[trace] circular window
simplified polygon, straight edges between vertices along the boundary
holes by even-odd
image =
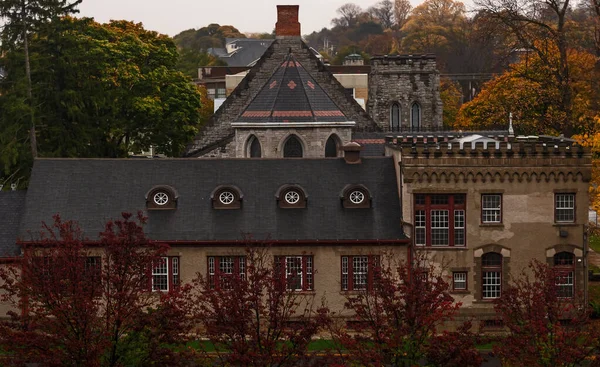
[[[349,196],[350,201],[354,204],[360,204],[364,201],[365,197],[363,193],[362,192],[357,190],[358,191],[352,191]]]
[[[154,203],[160,206],[166,205],[168,203],[169,199],[169,197],[167,193],[160,191],[153,196]]]
[[[285,201],[289,204],[295,204],[299,202],[300,198],[300,194],[296,191],[292,191],[294,190],[287,192],[284,197]]]
[[[219,196],[219,200],[222,204],[227,205],[228,205],[234,202],[235,196],[231,191],[222,191]]]

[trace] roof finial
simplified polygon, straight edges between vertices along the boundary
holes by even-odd
[[[512,112],[509,112],[509,126],[508,130],[509,136],[514,137],[514,129],[512,123]]]

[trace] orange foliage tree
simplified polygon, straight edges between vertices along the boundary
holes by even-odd
[[[513,113],[515,130],[519,133],[528,134],[558,134],[564,131],[587,132],[593,127],[593,123],[599,112],[592,109],[593,91],[593,76],[596,57],[586,52],[570,49],[568,53],[568,60],[571,73],[570,85],[573,103],[571,107],[573,120],[566,119],[564,110],[558,107],[561,102],[561,91],[556,79],[552,77],[553,70],[535,54],[526,54],[505,73],[485,84],[480,94],[472,101],[463,105],[459,112],[456,125],[459,128],[468,128],[489,129],[507,125],[509,113]],[[552,54],[557,60],[560,56],[556,48]]]

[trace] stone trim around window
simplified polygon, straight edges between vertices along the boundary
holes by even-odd
[[[234,185],[220,185],[215,188],[212,192],[210,196],[211,201],[214,209],[240,209],[242,205],[243,195],[242,191],[238,187]]]
[[[476,301],[489,302],[493,302],[493,299],[484,299],[482,294],[483,288],[482,280],[483,273],[482,260],[482,256],[487,253],[494,252],[502,255],[502,260],[501,271],[502,275],[501,282],[501,292],[508,287],[511,273],[511,250],[500,245],[494,244],[490,244],[474,249],[473,253],[475,266],[473,270],[473,287],[472,287],[474,295]]]
[[[151,188],[145,195],[146,205],[147,210],[173,210],[177,208],[178,193],[172,186],[166,185],[158,185]]]
[[[306,192],[301,186],[294,184],[288,184],[282,186],[276,191],[275,196],[277,201],[280,208],[288,209],[301,208],[306,208],[308,199],[308,196]]]
[[[372,196],[370,192],[367,187],[361,184],[349,184],[344,187],[340,195],[341,202],[344,208],[371,208],[372,204]]]

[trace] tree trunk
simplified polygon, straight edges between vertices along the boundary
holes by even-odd
[[[32,84],[30,62],[28,43],[27,27],[25,2],[22,3],[23,39],[24,45],[25,67],[27,82],[27,101],[29,106],[30,124],[30,142],[32,157],[35,158],[38,156],[37,147],[34,107],[32,93]]]

